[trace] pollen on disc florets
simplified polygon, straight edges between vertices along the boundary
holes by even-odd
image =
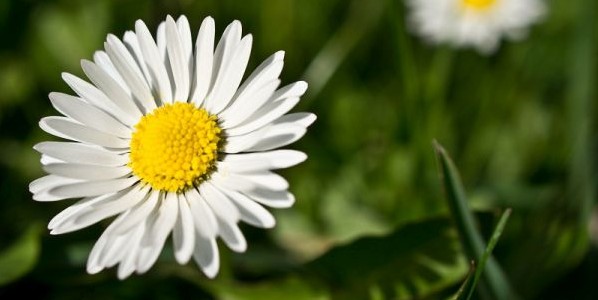
[[[210,114],[204,109],[198,108],[189,103],[178,102],[174,104],[167,104],[156,109],[142,118],[136,126],[130,144],[130,158],[129,165],[134,173],[144,182],[150,184],[154,189],[172,192],[180,192],[200,182],[214,168],[217,157],[221,131],[216,116]]]
[[[461,0],[461,4],[466,8],[468,8],[476,10],[485,10],[489,8],[493,5],[494,5],[497,0]]]

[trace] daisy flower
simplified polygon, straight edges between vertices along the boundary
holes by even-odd
[[[227,27],[214,49],[215,25],[211,16],[203,20],[194,44],[188,20],[183,15],[176,21],[169,16],[159,25],[155,40],[142,20],[135,22],[135,31],[127,31],[122,40],[111,34],[107,36],[103,51],[96,51],[92,61],[82,60],[82,67],[90,82],[64,72],[62,78],[78,96],[52,92],[49,97],[53,105],[63,116],[44,117],[39,126],[46,132],[69,141],[39,143],[34,148],[41,153],[42,168],[49,174],[32,182],[30,188],[36,201],[53,201],[75,198],[83,198],[53,218],[48,226],[52,234],[61,234],[78,230],[108,218],[116,216],[96,242],[88,258],[87,271],[92,274],[117,265],[119,278],[123,279],[134,273],[144,273],[154,264],[171,232],[175,259],[180,264],[186,264],[192,257],[206,276],[213,278],[219,271],[218,237],[233,251],[244,252],[248,244],[238,226],[239,220],[264,229],[275,226],[275,219],[262,205],[275,208],[288,208],[295,202],[287,181],[272,170],[290,167],[306,160],[306,154],[293,150],[274,150],[299,140],[316,117],[313,113],[287,113],[297,104],[307,88],[307,83],[299,81],[279,88],[284,52],[276,52],[257,67],[241,84],[250,55],[252,35],[242,36],[240,23],[236,20]]]
[[[458,47],[473,47],[483,54],[490,54],[497,49],[503,35],[510,39],[522,39],[527,33],[527,27],[538,21],[545,14],[545,6],[542,0],[407,0],[407,5],[410,9],[410,16],[409,20],[413,30],[432,43],[449,43]]]

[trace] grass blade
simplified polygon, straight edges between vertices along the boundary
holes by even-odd
[[[470,210],[462,183],[456,167],[442,146],[434,140],[434,146],[440,166],[440,175],[445,189],[445,193],[448,201],[450,211],[453,216],[464,248],[468,256],[476,261],[481,262],[485,252],[485,244],[475,222],[473,215]],[[483,281],[488,290],[489,294],[496,300],[509,300],[518,298],[509,283],[504,273],[492,256],[487,256],[485,264],[487,265],[483,272]]]
[[[471,288],[466,299],[470,299],[481,276],[488,260],[491,256],[491,254],[498,241],[509,218],[512,210],[508,207],[503,213],[498,223],[495,228],[491,238],[485,250],[481,259],[477,265]]]
[[[378,21],[385,5],[386,1],[377,0],[370,2],[370,5],[363,6],[361,1],[353,1],[351,7],[350,12],[347,19],[339,29],[312,61],[307,68],[303,76],[310,85],[310,99],[314,99],[319,94],[350,52]],[[303,104],[310,100],[306,99]]]

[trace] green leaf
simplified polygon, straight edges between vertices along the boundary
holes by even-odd
[[[376,294],[378,298],[403,299],[418,298],[431,295],[461,280],[467,271],[467,263],[461,252],[456,233],[448,220],[436,219],[407,225],[398,229],[386,236],[362,238],[346,245],[336,247],[306,266],[309,278],[316,279],[328,285],[336,298],[343,299],[347,298],[364,299]]]
[[[39,224],[32,224],[23,235],[8,248],[0,253],[0,285],[4,285],[16,280],[30,271],[35,265],[39,256],[40,250],[40,232],[41,232]]]
[[[213,295],[222,300],[242,300],[281,299],[289,300],[314,299],[329,299],[325,292],[311,285],[305,281],[299,278],[290,276],[280,279],[251,284],[247,283],[231,282],[224,282],[220,283],[214,282],[207,284]]]
[[[440,169],[440,176],[443,183],[450,210],[456,224],[464,249],[469,257],[476,261],[481,261],[486,250],[485,244],[479,231],[469,206],[461,180],[457,169],[443,147],[438,142],[434,141],[435,150],[439,161]],[[492,256],[487,258],[487,266],[483,271],[484,276],[483,281],[494,299],[500,300],[517,299],[518,297],[510,285],[504,273]],[[477,268],[482,272],[481,268]]]

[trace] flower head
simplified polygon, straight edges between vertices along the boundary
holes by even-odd
[[[527,32],[527,27],[536,22],[544,15],[545,6],[542,0],[407,0],[407,4],[410,9],[410,22],[414,30],[426,39],[433,43],[449,43],[458,47],[474,47],[481,53],[486,54],[494,52],[498,47],[503,35],[511,39],[523,38]]]
[[[69,141],[39,143],[34,148],[42,154],[41,162],[48,175],[31,182],[30,189],[36,201],[53,201],[75,198],[83,198],[53,218],[48,226],[53,235],[75,231],[111,217],[116,216],[97,241],[88,258],[87,269],[90,274],[118,265],[118,278],[125,278],[134,272],[144,273],[154,264],[171,232],[176,261],[184,265],[193,257],[207,277],[215,277],[219,269],[219,255],[216,239],[220,238],[234,251],[243,252],[248,245],[238,225],[239,220],[266,229],[274,226],[275,219],[262,205],[277,208],[289,207],[295,202],[286,180],[272,170],[290,167],[306,160],[306,154],[293,150],[274,150],[300,139],[316,117],[310,113],[288,113],[297,103],[308,87],[305,82],[298,82],[279,88],[284,52],[276,52],[261,64],[241,83],[249,58],[252,42],[252,35],[241,36],[241,23],[235,21],[228,26],[214,49],[215,27],[212,17],[204,18],[194,44],[188,20],[183,16],[176,21],[169,16],[158,28],[155,41],[144,23],[137,20],[134,31],[127,31],[122,40],[113,35],[108,35],[104,51],[96,51],[93,61],[82,60],[82,67],[91,83],[67,73],[62,77],[78,96],[52,92],[49,97],[54,107],[63,115],[43,118],[39,126],[46,132]]]

